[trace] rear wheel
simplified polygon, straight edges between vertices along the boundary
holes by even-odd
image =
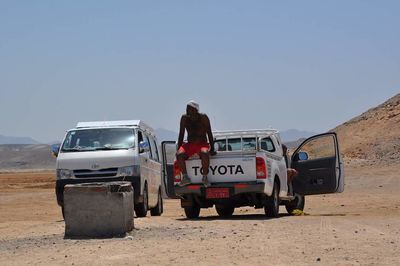
[[[234,206],[225,204],[224,205],[218,204],[215,206],[217,212],[220,217],[229,217],[233,215],[234,211]]]
[[[188,207],[184,207],[185,214],[188,219],[194,219],[199,217],[200,211],[200,207],[196,205],[195,205]]]
[[[143,193],[143,202],[138,204],[135,204],[135,212],[137,217],[146,217],[148,209],[148,193],[147,184],[146,182],[145,187]]]
[[[161,191],[159,189],[158,195],[158,199],[157,204],[154,208],[150,209],[151,216],[160,216],[163,212],[163,200],[161,195]]]
[[[280,217],[279,216],[279,184],[275,180],[273,189],[272,194],[267,200],[267,202],[265,206],[264,207],[265,213],[267,217],[276,218]]]
[[[293,215],[293,211],[297,209],[302,211],[304,210],[305,202],[305,197],[302,195],[295,193],[295,199],[286,203],[285,204],[286,209],[289,214],[292,215]]]

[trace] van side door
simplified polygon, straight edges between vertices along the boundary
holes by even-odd
[[[337,135],[333,132],[313,136],[307,139],[296,149],[291,158],[291,167],[298,171],[298,176],[295,177],[293,181],[293,188],[294,192],[304,195],[310,195],[334,193],[339,193],[344,191],[344,179],[343,164],[341,158]]]

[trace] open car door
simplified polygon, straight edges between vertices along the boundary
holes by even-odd
[[[165,190],[166,193],[169,198],[178,198],[176,194],[175,195],[174,182],[174,168],[173,170],[176,151],[176,142],[174,141],[164,141],[161,143],[162,163],[162,174],[163,182]]]
[[[339,193],[344,191],[344,179],[343,164],[342,162],[336,133],[332,132],[333,133],[326,133],[314,136],[307,139],[296,149],[291,158],[291,167],[297,170],[299,174],[293,179],[293,188],[294,192],[303,195],[310,195],[334,193]]]

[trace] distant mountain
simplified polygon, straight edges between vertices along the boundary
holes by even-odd
[[[178,137],[178,133],[173,131],[161,128],[159,128],[155,130],[155,132],[159,142],[165,141],[166,140],[170,140],[177,141]]]
[[[28,145],[24,144],[10,144],[6,145],[0,145],[0,170],[11,170],[9,171],[21,170],[36,169],[34,170],[42,169],[51,170],[55,168],[55,157],[51,155],[51,150],[49,145],[39,144]]]
[[[313,132],[297,130],[298,129],[291,129],[284,131],[280,132],[280,135],[284,143],[285,142],[292,142],[296,141],[300,139],[304,139],[317,134],[318,133]]]
[[[39,142],[29,137],[17,137],[0,135],[0,144],[39,144]]]

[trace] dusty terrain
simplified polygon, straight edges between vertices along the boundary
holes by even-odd
[[[286,215],[286,211],[281,207],[282,218],[268,220],[261,209],[243,208],[236,210],[233,219],[220,219],[214,209],[202,210],[200,220],[186,220],[177,200],[167,200],[163,217],[135,218],[135,229],[125,238],[78,240],[64,239],[64,224],[61,213],[56,203],[53,187],[54,174],[50,172],[36,173],[0,173],[0,265],[50,265],[62,264],[73,265],[101,264],[154,265],[224,264],[287,265],[398,265],[400,261],[400,183],[399,166],[369,167],[356,165],[347,166],[346,188],[343,194],[306,197],[306,211],[309,215],[296,217]]]

